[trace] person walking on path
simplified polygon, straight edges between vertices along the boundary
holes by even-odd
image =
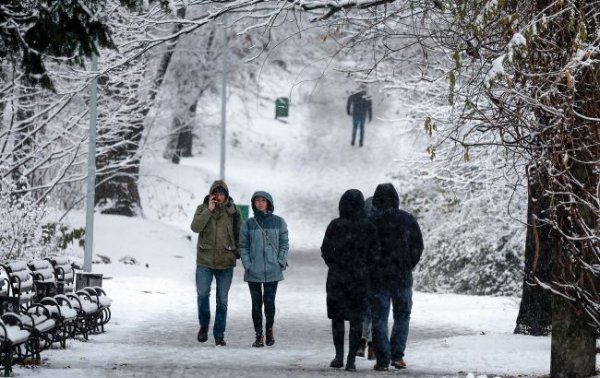
[[[373,340],[375,347],[376,361],[375,370],[387,370],[391,362],[392,366],[399,369],[406,368],[404,355],[409,329],[409,324],[412,305],[412,271],[419,261],[424,247],[420,228],[415,218],[407,212],[399,209],[399,197],[397,191],[391,183],[385,183],[377,186],[373,199],[374,211],[369,218],[376,228],[381,248],[374,251],[372,264],[369,265],[371,281],[371,307],[373,323]],[[393,324],[391,336],[388,340],[388,320],[390,309],[390,300],[393,305]]]
[[[359,147],[363,147],[364,131],[367,114],[370,123],[372,119],[372,102],[366,91],[366,87],[364,84],[359,87],[359,91],[353,94],[348,97],[346,109],[348,115],[352,116],[352,121],[353,125],[351,145],[354,147],[357,130],[359,133]]]
[[[327,300],[327,313],[332,322],[332,332],[335,351],[335,357],[329,365],[334,368],[343,368],[345,325],[344,321],[350,321],[349,342],[349,350],[346,363],[346,370],[355,371],[355,360],[362,332],[362,322],[367,308],[369,279],[367,267],[370,259],[369,254],[379,250],[379,244],[374,225],[369,222],[366,216],[364,198],[361,192],[355,189],[350,189],[343,194],[339,203],[339,217],[331,221],[326,230],[321,249],[322,257],[328,268],[326,286]]]
[[[209,194],[204,199],[203,203],[197,207],[191,226],[192,231],[198,233],[196,279],[198,315],[200,327],[197,337],[199,342],[206,342],[208,338],[208,333],[211,315],[210,310],[210,296],[211,284],[214,276],[216,283],[216,307],[213,331],[216,346],[225,346],[226,342],[224,338],[226,327],[228,296],[233,276],[233,269],[236,265],[236,260],[239,256],[239,236],[241,225],[241,211],[229,195],[229,190],[225,182],[217,179],[210,187]]]
[[[266,345],[271,347],[275,342],[273,329],[276,306],[275,308],[275,300],[278,282],[284,279],[283,272],[286,268],[289,244],[287,225],[283,218],[273,214],[274,210],[274,203],[271,195],[264,191],[258,191],[253,194],[251,201],[254,217],[247,220],[242,224],[240,239],[240,251],[242,264],[245,270],[244,281],[248,282],[252,303],[252,316],[256,338],[252,347],[263,347],[265,343],[263,331],[263,304],[266,321]]]
[[[374,348],[372,342],[372,319],[371,314],[370,303],[367,303],[367,308],[365,312],[365,316],[362,322],[362,333],[357,354],[357,356],[362,357],[367,357],[368,360],[375,360]],[[373,211],[373,207],[372,202],[373,198],[372,196],[365,199],[365,210],[367,217],[370,216]]]

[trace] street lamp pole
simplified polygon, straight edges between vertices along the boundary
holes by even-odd
[[[222,50],[222,71],[221,99],[222,103],[221,110],[221,145],[220,168],[220,179],[225,181],[226,143],[226,95],[227,73],[227,34],[226,32],[227,16],[226,12],[223,16],[222,43],[221,42]]]
[[[97,79],[95,75],[90,84],[89,125],[88,150],[88,165],[86,199],[86,219],[85,234],[84,261],[83,272],[91,272],[93,248],[94,214],[96,167],[96,132],[97,110]],[[92,56],[92,71],[96,76],[97,66],[97,57],[94,53]]]

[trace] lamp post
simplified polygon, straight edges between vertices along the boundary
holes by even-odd
[[[95,161],[96,149],[96,132],[97,110],[97,79],[95,75],[90,84],[90,92],[89,115],[90,118],[88,144],[88,165],[86,199],[86,218],[84,256],[84,263],[83,268],[84,272],[91,272],[91,265],[93,250],[94,211],[95,197],[96,159]],[[97,57],[94,53],[92,56],[92,71],[96,76],[97,66]]]
[[[221,143],[220,166],[220,179],[225,181],[226,143],[226,95],[227,73],[226,57],[227,53],[227,35],[226,31],[227,13],[223,13],[223,19],[222,42],[221,44],[222,48],[222,69],[221,101],[222,101],[221,108]]]

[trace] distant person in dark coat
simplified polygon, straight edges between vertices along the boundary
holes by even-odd
[[[340,199],[339,208],[340,216],[332,221],[327,228],[321,248],[322,256],[329,269],[326,284],[328,317],[332,320],[332,332],[336,355],[329,366],[336,368],[343,368],[345,326],[344,321],[350,321],[349,344],[349,351],[346,364],[346,370],[355,371],[355,360],[362,329],[362,323],[368,303],[369,282],[367,265],[369,260],[369,254],[379,249],[379,243],[377,239],[375,226],[368,221],[364,208],[365,204],[363,194],[358,190],[352,189],[345,192]]]
[[[392,183],[379,184],[373,197],[374,212],[368,217],[376,228],[381,247],[372,256],[372,262],[369,266],[371,282],[371,308],[373,323],[373,340],[377,362],[374,370],[387,370],[390,363],[396,368],[401,369],[406,367],[404,355],[409,328],[409,324],[412,305],[412,286],[413,282],[412,271],[419,261],[424,247],[420,228],[415,218],[407,212],[399,209],[399,196]],[[393,318],[394,322],[390,339],[388,339],[388,320],[390,309],[390,300],[393,305]]]
[[[372,102],[366,91],[366,86],[361,85],[358,92],[353,94],[348,97],[346,109],[348,115],[351,115],[353,124],[351,145],[354,146],[357,132],[358,130],[360,132],[359,141],[359,146],[363,147],[364,131],[365,122],[368,114],[369,123],[372,119]]]

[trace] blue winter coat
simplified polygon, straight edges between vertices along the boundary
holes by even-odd
[[[254,216],[243,223],[240,236],[240,252],[242,264],[245,270],[244,281],[249,282],[267,282],[280,281],[284,279],[282,271],[286,268],[289,245],[287,225],[284,219],[273,214],[274,208],[272,196],[268,192],[259,191],[254,193],[251,200]],[[254,206],[255,197],[267,198],[268,208],[266,212],[258,211]]]

